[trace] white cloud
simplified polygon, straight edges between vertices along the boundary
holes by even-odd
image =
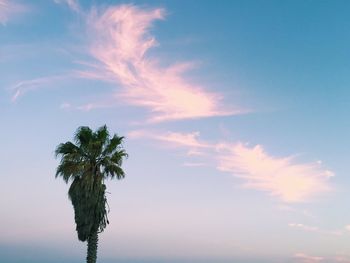
[[[69,103],[65,102],[60,105],[60,109],[67,110],[71,108],[73,106]]]
[[[66,78],[70,76],[56,75],[58,76],[50,76],[38,78],[27,80],[20,81],[14,84],[10,89],[13,94],[12,96],[12,100],[13,102],[17,100],[26,93],[43,87],[53,83],[57,81],[57,80],[61,80]]]

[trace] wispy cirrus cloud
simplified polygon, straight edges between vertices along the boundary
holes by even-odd
[[[155,131],[143,130],[136,130],[128,133],[127,137],[131,139],[146,138],[156,140],[163,142],[166,146],[171,147],[179,147],[184,149],[187,151],[187,155],[202,155],[206,151],[212,147],[210,144],[199,140],[200,132],[184,133],[169,132],[163,133],[159,133]]]
[[[323,256],[312,256],[308,254],[304,253],[296,253],[293,257],[297,263],[316,263],[318,262],[335,263],[341,262],[346,263],[350,263],[350,259],[346,257],[342,256],[325,257]]]
[[[303,263],[311,263],[322,262],[326,259],[324,257],[316,256],[311,256],[304,253],[296,253],[294,256],[294,257],[298,262]]]
[[[315,220],[316,216],[313,213],[306,209],[300,209],[290,206],[291,205],[281,204],[283,205],[278,205],[277,208],[282,211],[290,212],[299,214],[310,218],[314,218]]]
[[[342,256],[337,256],[334,258],[335,262],[350,263],[350,259],[346,257]]]
[[[267,153],[261,145],[250,147],[242,143],[235,143],[233,144],[223,143],[217,145],[217,150],[219,154],[218,161],[219,162],[218,169],[224,171],[232,173],[235,176],[244,179],[244,187],[256,189],[267,192],[271,195],[277,197],[286,202],[299,202],[308,200],[320,193],[325,192],[330,190],[328,179],[334,175],[331,171],[323,168],[319,162],[305,163],[297,163],[292,156],[286,157],[275,157]]]
[[[67,4],[70,9],[74,11],[79,13],[80,12],[80,8],[79,1],[75,0],[54,0],[55,3],[60,4],[64,3]]]
[[[60,109],[66,110],[68,110],[73,106],[71,104],[67,102],[63,102],[62,104],[61,102]]]
[[[108,81],[113,80],[119,83],[122,88],[115,93],[116,98],[130,104],[148,109],[150,115],[149,122],[158,122],[162,121],[230,115],[242,113],[241,109],[233,109],[222,105],[222,94],[206,91],[202,86],[191,83],[183,75],[195,66],[192,62],[177,63],[169,66],[163,66],[160,57],[150,56],[147,51],[158,45],[155,37],[151,35],[150,30],[154,22],[165,18],[165,10],[161,8],[147,9],[142,9],[133,5],[121,5],[107,8],[102,13],[95,9],[90,15],[88,21],[88,29],[92,32],[90,54],[99,62],[100,70],[82,73],[81,76],[97,78],[103,77]]]
[[[305,224],[295,223],[292,223],[288,224],[289,227],[302,229],[303,230],[311,232],[315,232],[319,230],[317,227],[304,225]]]
[[[332,235],[340,236],[343,235],[342,231],[336,230],[335,231],[323,230],[315,226],[310,226],[298,223],[292,223],[288,224],[289,227],[296,228],[305,231],[309,232],[313,232],[321,234]]]
[[[30,91],[32,91],[46,87],[51,86],[56,82],[71,78],[71,76],[69,75],[52,75],[54,76],[49,76],[31,79],[19,81],[10,87],[9,89],[13,95],[12,94],[11,101],[14,102],[18,100],[18,99],[26,93]]]
[[[28,11],[28,7],[22,4],[16,3],[15,1],[11,0],[0,0],[0,24],[5,25],[6,25],[8,21],[9,21],[19,14],[23,13]]]
[[[206,166],[206,164],[202,162],[201,163],[197,162],[186,162],[182,165],[188,167],[197,167]]]
[[[227,172],[243,181],[242,187],[263,191],[287,203],[305,202],[310,200],[320,194],[331,190],[329,179],[334,175],[331,171],[324,168],[320,162],[302,163],[296,162],[292,156],[288,157],[275,157],[267,153],[261,145],[249,147],[247,144],[222,142],[220,143],[212,143],[201,140],[199,132],[189,133],[173,133],[175,132],[161,133],[143,131],[134,131],[129,134],[133,138],[138,138],[145,137],[160,141],[172,147],[186,148],[187,154],[192,151],[197,151],[208,161],[220,171]]]
[[[56,76],[51,76],[43,77],[27,80],[20,81],[16,83],[11,87],[10,86],[10,90],[13,94],[11,99],[13,103],[26,93],[43,87],[53,83],[58,80],[61,80],[69,77],[70,76],[58,75],[54,75]]]

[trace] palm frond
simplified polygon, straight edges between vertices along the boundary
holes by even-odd
[[[113,153],[115,151],[122,147],[122,143],[124,139],[124,137],[122,136],[120,137],[115,134],[109,141],[106,145],[104,150],[102,154],[104,155],[108,155]]]
[[[100,141],[103,145],[104,144],[109,140],[109,133],[106,125],[103,126],[97,129],[95,133],[94,133],[96,140]]]
[[[74,179],[76,177],[82,177],[90,172],[93,168],[90,163],[66,159],[63,159],[59,165],[58,165],[55,176],[56,178],[60,176],[63,178],[66,183],[68,183],[70,179]]]
[[[128,158],[128,155],[125,150],[121,150],[114,152],[111,158],[111,161],[115,163],[119,166],[122,166],[122,163],[125,158]]]
[[[105,228],[108,223],[107,212],[107,200],[105,196],[105,190],[106,188],[104,184],[100,184],[96,185],[93,189],[86,190],[86,186],[83,179],[75,178],[69,190],[68,194],[74,208],[75,216],[76,228],[78,235],[79,240],[86,241],[92,232],[97,231],[102,232]]]
[[[56,158],[60,155],[64,155],[62,156],[69,154],[76,154],[80,153],[80,151],[79,147],[78,147],[71,142],[67,141],[69,142],[59,144],[56,148],[55,153]]]
[[[108,223],[107,199],[105,195],[106,187],[102,181],[107,178],[112,178],[122,179],[126,175],[121,167],[124,159],[129,157],[122,146],[124,137],[119,137],[115,133],[111,139],[106,124],[93,132],[89,127],[83,126],[78,128],[75,134],[74,139],[75,144],[71,142],[62,143],[58,145],[55,151],[55,155],[61,159],[56,171],[56,177],[62,177],[66,183],[72,181],[68,194],[74,208],[75,216],[76,228],[79,240],[86,241],[92,233],[102,232]]]
[[[79,148],[86,148],[89,144],[93,136],[93,132],[89,127],[85,126],[82,126],[78,128],[75,134],[75,135],[74,139]]]

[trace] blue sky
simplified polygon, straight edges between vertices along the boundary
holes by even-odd
[[[54,178],[57,162],[53,153],[59,143],[71,140],[77,127],[84,125],[96,128],[106,123],[111,132],[126,136],[125,147],[130,156],[124,166],[127,175],[124,180],[108,182],[111,223],[101,237],[99,256],[100,262],[252,262],[331,262],[350,262],[350,254],[347,248],[350,242],[349,177],[348,159],[350,155],[347,143],[350,131],[349,114],[349,49],[350,43],[348,10],[350,5],[347,1],[168,1],[92,1],[58,0],[16,1],[0,0],[0,120],[3,126],[0,142],[0,159],[3,165],[1,176],[0,257],[7,262],[57,262],[61,260],[76,262],[85,256],[85,245],[77,240],[72,207],[67,197],[68,186]]]

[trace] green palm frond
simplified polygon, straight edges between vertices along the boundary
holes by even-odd
[[[124,151],[126,150],[120,150],[115,152],[114,152],[111,158],[111,161],[119,166],[121,166],[124,159],[128,157],[128,154]]]
[[[63,143],[59,144],[55,151],[55,153],[56,157],[60,155],[75,154],[81,154],[79,147],[78,147],[71,142],[65,142],[67,143]]]
[[[69,197],[73,205],[75,213],[76,230],[77,230],[79,240],[86,241],[92,232],[96,231],[101,232],[104,230],[108,223],[107,212],[107,200],[105,196],[105,190],[106,188],[104,184],[100,184],[96,185],[91,189],[87,189],[83,179],[77,178],[74,179],[69,190]]]
[[[75,216],[76,228],[79,240],[84,241],[88,240],[94,233],[103,231],[108,223],[107,212],[107,200],[105,195],[106,187],[103,182],[107,178],[115,178],[120,179],[124,178],[125,174],[121,166],[124,159],[128,156],[122,146],[124,137],[120,137],[115,134],[111,139],[106,124],[95,131],[92,131],[89,127],[83,126],[77,129],[74,138],[75,143],[69,142],[59,144],[55,151],[56,156],[61,158],[56,171],[56,177],[62,177],[66,183],[72,181],[68,194],[74,208]]]
[[[120,150],[122,143],[124,139],[124,137],[123,136],[119,137],[116,135],[114,135],[108,142],[106,145],[104,150],[102,154],[105,155],[109,155],[118,150]]]
[[[84,173],[88,170],[89,170],[89,167],[86,167],[86,164],[82,163],[69,161],[68,160],[63,162],[57,167],[56,174],[56,178],[59,176],[61,176],[64,180],[67,184],[68,183],[70,179],[74,179],[76,177],[82,177]]]
[[[113,162],[110,157],[105,157],[102,161],[103,168],[104,168],[102,172],[105,178],[111,177],[110,178],[112,179],[116,177],[118,178],[116,179],[121,179],[125,176],[124,172],[117,163]]]

